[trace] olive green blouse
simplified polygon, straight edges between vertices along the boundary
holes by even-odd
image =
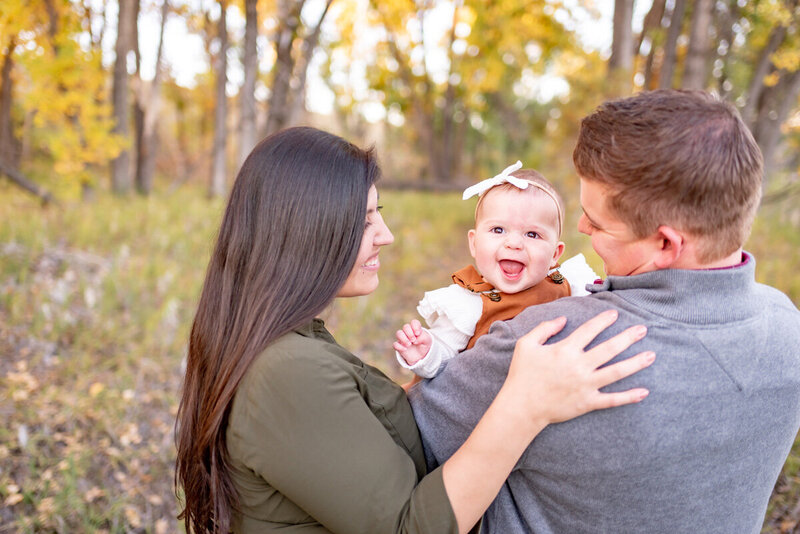
[[[337,344],[320,319],[277,339],[256,359],[237,390],[228,420],[227,445],[232,465],[232,478],[240,499],[240,510],[234,517],[234,532],[243,533],[321,534],[326,533],[356,534],[405,533],[447,534],[457,532],[457,523],[443,485],[441,467],[427,475],[420,437],[405,392],[379,370],[368,365]]]

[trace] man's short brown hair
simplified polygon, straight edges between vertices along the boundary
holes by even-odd
[[[699,237],[698,260],[708,262],[725,257],[741,247],[748,236],[760,200],[763,165],[760,149],[734,107],[703,91],[657,90],[638,94],[632,97],[606,102],[583,120],[572,160],[581,178],[603,184],[609,188],[608,207],[640,238],[652,235],[660,225],[669,225]]]

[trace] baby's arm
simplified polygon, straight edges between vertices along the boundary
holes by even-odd
[[[430,350],[432,343],[432,337],[429,332],[421,327],[421,323],[415,319],[405,324],[401,329],[396,332],[396,340],[392,345],[408,366],[412,366],[425,357]]]
[[[412,326],[412,336],[416,335],[419,346],[411,344],[405,355],[398,349],[399,341],[394,344],[399,364],[403,367],[412,371],[417,375],[423,378],[431,378],[437,375],[444,362],[455,356],[458,352],[466,346],[469,336],[459,332],[448,318],[443,316],[437,316],[430,325],[430,330],[421,328],[418,321],[411,321],[417,324],[419,335],[413,333],[413,325],[404,325],[404,327]],[[425,336],[427,346],[422,348],[422,354],[413,365],[405,359],[409,350],[413,350],[416,346],[423,347],[420,336]],[[398,339],[401,332],[408,338],[404,331],[398,331]]]

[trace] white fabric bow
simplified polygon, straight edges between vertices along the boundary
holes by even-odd
[[[491,178],[484,180],[465,189],[462,196],[463,201],[476,195],[480,196],[491,188],[504,183],[509,183],[522,190],[526,189],[530,185],[528,181],[511,176],[509,174],[523,167],[521,161],[517,161],[516,163],[506,168],[499,174]]]

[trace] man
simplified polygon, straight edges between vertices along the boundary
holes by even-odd
[[[550,341],[561,339],[590,317],[611,307],[619,312],[617,323],[589,347],[634,324],[648,325],[648,336],[616,358],[620,360],[649,349],[657,354],[654,365],[609,387],[615,392],[642,386],[651,392],[641,403],[592,413],[546,428],[529,446],[484,518],[485,533],[759,533],[769,496],[800,425],[800,313],[784,294],[754,281],[755,259],[742,250],[761,196],[762,160],[757,145],[733,107],[702,92],[650,91],[605,104],[583,120],[573,158],[580,178],[583,213],[578,225],[605,264],[606,280],[588,286],[591,296],[566,298],[527,309],[511,321],[499,322],[470,349],[451,361],[439,376],[412,389],[410,397],[430,463],[443,463],[464,441],[504,382],[516,340],[542,321],[566,315],[567,327]]]

